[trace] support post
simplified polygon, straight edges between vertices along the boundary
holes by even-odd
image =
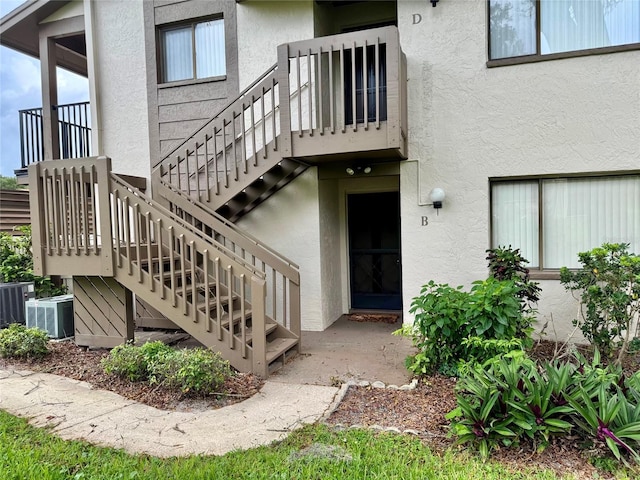
[[[266,282],[262,279],[256,277],[252,277],[251,282],[252,329],[252,348],[253,352],[252,363],[253,361],[252,369],[253,373],[267,379],[268,373],[268,366],[266,360],[266,324],[265,320],[266,310],[265,306],[266,292]]]
[[[42,115],[43,135],[42,139],[43,155],[44,160],[60,159],[60,149],[58,135],[58,116],[57,111],[53,109],[58,103],[57,95],[56,52],[56,45],[54,39],[41,34],[39,45],[40,52],[41,66],[42,100]]]
[[[291,123],[290,100],[289,69],[289,60],[288,45],[285,44],[278,47],[278,69],[277,74],[279,89],[279,103],[280,135],[279,146],[283,158],[288,158],[293,156],[291,138]]]

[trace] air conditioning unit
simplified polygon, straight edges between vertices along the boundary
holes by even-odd
[[[63,295],[60,296],[26,301],[25,305],[26,315],[26,323],[27,327],[36,327],[45,331],[51,338],[66,338],[74,335],[73,308],[73,295]]]
[[[12,323],[25,323],[25,301],[35,297],[34,282],[15,282],[13,283],[0,283],[0,328],[6,327]]]

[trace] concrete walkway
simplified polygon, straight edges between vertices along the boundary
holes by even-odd
[[[282,439],[291,431],[307,423],[313,423],[331,408],[339,389],[335,387],[297,384],[267,381],[259,393],[244,401],[221,409],[192,412],[164,411],[129,400],[109,391],[95,390],[87,383],[49,374],[0,369],[0,408],[14,415],[29,418],[32,425],[52,427],[53,433],[65,439],[82,439],[98,445],[121,448],[130,453],[144,453],[158,457],[181,456],[194,454],[221,455],[237,449],[246,449]]]

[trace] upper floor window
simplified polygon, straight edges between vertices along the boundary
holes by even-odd
[[[162,62],[161,82],[168,82],[222,76],[226,74],[224,19],[214,19],[175,27],[171,27],[160,30],[160,42]]]
[[[640,44],[640,0],[489,0],[489,60],[495,60],[514,57],[538,56],[634,44]]]

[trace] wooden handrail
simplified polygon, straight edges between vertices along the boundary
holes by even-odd
[[[154,192],[167,200],[195,225],[200,225],[200,229],[207,230],[207,237],[209,241],[231,251],[249,263],[260,267],[265,276],[267,296],[269,300],[265,306],[267,315],[299,336],[301,331],[300,302],[300,278],[298,266],[237,227],[203,205],[166,183],[161,181],[155,183]]]
[[[121,192],[125,190],[128,192],[126,196],[131,199],[136,198],[141,200],[147,209],[150,209],[157,217],[162,219],[164,224],[170,224],[174,229],[187,236],[187,241],[196,241],[196,237],[200,241],[208,245],[209,251],[217,251],[222,255],[229,258],[229,262],[234,262],[234,268],[242,268],[245,275],[254,275],[264,280],[265,274],[253,265],[222,244],[213,240],[213,239],[201,231],[163,207],[147,196],[130,185],[118,174],[112,173],[110,175],[112,193],[115,193],[117,188]]]
[[[204,203],[195,201],[168,183],[160,180],[160,185],[168,191],[163,192],[162,196],[177,204],[190,215],[214,231],[214,236],[219,235],[237,245],[243,250],[272,266],[297,283],[299,283],[299,266],[249,233],[210,209]]]
[[[272,67],[248,86],[232,101],[217,114],[205,123],[192,134],[168,153],[159,161],[152,165],[152,170],[156,170],[161,165],[171,161],[174,156],[179,152],[185,150],[185,147],[191,146],[195,143],[202,132],[218,119],[223,116],[237,104],[239,100],[246,98],[248,94],[257,91],[261,83],[264,83],[264,80],[276,71],[278,65],[274,64]]]

